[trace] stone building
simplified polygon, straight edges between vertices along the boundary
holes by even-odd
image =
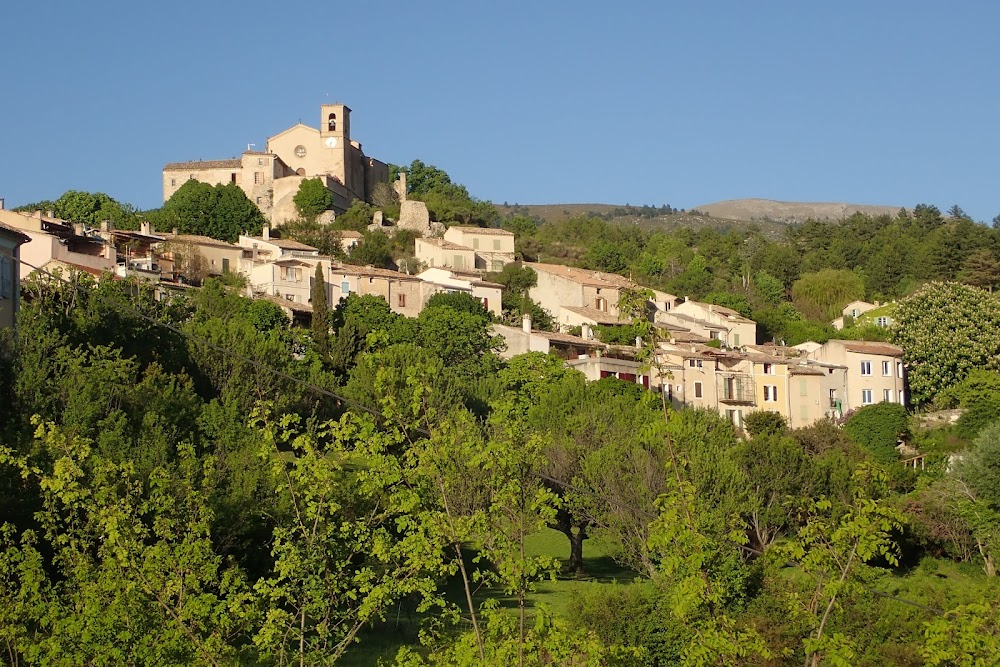
[[[305,178],[320,178],[333,195],[333,210],[344,213],[354,199],[370,200],[375,184],[389,181],[388,165],[365,155],[360,143],[350,138],[350,109],[344,104],[326,104],[321,106],[319,129],[299,123],[267,139],[265,151],[247,151],[236,159],[168,163],[163,170],[163,196],[165,202],[188,180],[195,179],[212,185],[233,183],[239,186],[274,225],[297,217],[292,199]]]

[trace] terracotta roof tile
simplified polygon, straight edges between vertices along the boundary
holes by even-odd
[[[562,265],[539,263],[532,263],[524,262],[524,266],[553,275],[559,276],[581,284],[602,287],[633,288],[637,286],[634,282],[618,274],[600,272]]]
[[[169,163],[163,167],[163,171],[190,170],[223,169],[242,168],[242,161],[239,159],[225,159],[227,160],[196,161]]]
[[[514,236],[513,232],[498,228],[471,226],[452,226],[448,229],[457,229],[466,232],[487,235]]]

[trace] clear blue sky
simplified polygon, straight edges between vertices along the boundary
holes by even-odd
[[[168,161],[228,158],[301,120],[316,127],[319,103],[342,100],[352,108],[352,134],[372,157],[400,164],[418,158],[444,169],[476,196],[500,203],[643,203],[684,207],[741,197],[899,205],[957,203],[976,219],[989,220],[999,212],[1000,98],[997,45],[1000,2],[904,0],[645,2],[536,1],[326,2],[71,0],[10,0],[4,8],[0,79],[0,194],[11,206],[58,195],[69,188],[104,192],[147,209],[161,204],[161,168]]]

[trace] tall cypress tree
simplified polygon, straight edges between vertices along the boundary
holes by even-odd
[[[316,266],[314,279],[311,290],[311,298],[313,310],[312,321],[312,328],[313,338],[316,349],[322,357],[327,357],[329,350],[329,321],[326,294],[326,285],[322,265],[319,261]]]

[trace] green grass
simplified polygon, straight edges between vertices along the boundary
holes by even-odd
[[[533,556],[548,555],[563,561],[563,570],[556,579],[538,583],[527,599],[529,609],[542,603],[554,614],[568,619],[573,594],[589,587],[609,584],[616,581],[627,584],[640,575],[615,563],[596,540],[585,540],[583,549],[585,573],[580,576],[566,572],[570,549],[568,538],[556,530],[546,529],[529,537],[526,543],[526,554]],[[386,616],[386,620],[365,631],[360,642],[352,647],[345,656],[342,664],[359,667],[377,664],[380,658],[390,664],[400,647],[407,645],[415,646],[418,642],[419,616],[405,604],[395,606]],[[517,609],[517,601],[496,589],[475,588],[474,599],[478,605],[489,599],[497,599],[503,608],[513,611]],[[459,577],[453,577],[446,585],[446,597],[462,608],[466,608],[464,588]],[[474,551],[465,551],[467,567],[473,568]]]

